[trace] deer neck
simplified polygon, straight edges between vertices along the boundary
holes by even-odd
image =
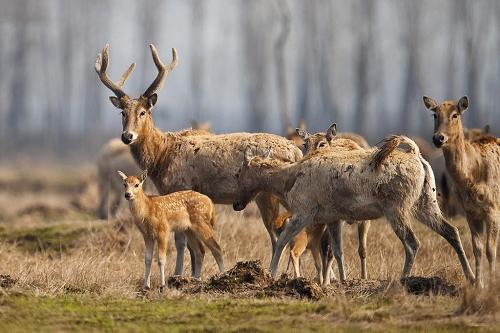
[[[148,173],[153,177],[157,175],[161,170],[166,168],[164,156],[168,156],[169,144],[168,135],[162,132],[162,131],[155,127],[152,120],[146,124],[140,134],[138,139],[130,145],[131,153],[136,161],[143,170],[148,170]],[[161,169],[159,165],[161,160],[162,162]]]
[[[263,171],[260,184],[261,184],[261,191],[270,192],[278,196],[284,202],[286,194],[289,191],[291,175],[290,171],[288,166],[281,166],[267,169]]]
[[[132,214],[137,221],[144,221],[148,215],[150,202],[150,198],[143,192],[145,191],[141,191],[136,194],[134,199],[129,201],[129,206]]]
[[[446,167],[451,176],[456,183],[461,183],[467,180],[468,170],[468,165],[470,164],[469,157],[467,153],[468,144],[465,139],[461,122],[459,125],[459,130],[454,137],[450,137],[448,143],[443,148],[443,152],[445,159]]]

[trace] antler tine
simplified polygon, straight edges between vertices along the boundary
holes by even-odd
[[[136,66],[135,62],[134,64],[133,62],[129,67],[122,75],[120,79],[117,83],[117,85],[121,88],[122,88],[126,81],[134,70]]]
[[[163,85],[165,79],[172,70],[177,66],[178,62],[177,53],[175,48],[172,48],[172,55],[173,61],[167,66],[165,66],[160,59],[156,48],[152,43],[148,46],[150,47],[154,63],[158,70],[158,74],[153,82],[147,89],[143,94],[143,96],[148,97],[159,90],[160,90]]]
[[[126,96],[125,92],[121,88],[122,85],[117,84],[112,81],[107,74],[107,70],[109,62],[109,44],[106,44],[102,51],[102,53],[98,53],[95,64],[95,70],[103,84],[107,87],[119,98]],[[130,66],[128,70],[124,74],[121,78],[125,77],[123,84],[128,77],[133,69],[135,66]]]

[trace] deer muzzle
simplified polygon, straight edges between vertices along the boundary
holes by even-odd
[[[438,148],[442,147],[444,143],[446,143],[448,139],[448,137],[442,133],[435,133],[433,136],[433,141],[434,145]]]
[[[137,133],[131,131],[129,132],[123,132],[121,136],[122,142],[127,145],[131,144],[132,143],[136,140],[138,136]]]

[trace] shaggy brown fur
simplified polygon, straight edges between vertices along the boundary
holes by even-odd
[[[158,261],[161,279],[161,290],[165,285],[165,279],[164,270],[166,258],[167,244],[168,237],[170,232],[181,232],[185,233],[190,244],[197,244],[200,240],[210,249],[218,265],[220,273],[224,272],[224,267],[221,248],[214,238],[213,233],[213,227],[215,223],[215,208],[212,202],[207,196],[191,190],[177,192],[162,196],[147,196],[144,192],[142,187],[146,178],[145,172],[139,177],[125,175],[122,171],[117,171],[122,179],[125,187],[125,196],[128,201],[134,221],[144,238],[145,246],[145,266],[144,287],[150,289],[150,282],[151,266],[154,243],[158,244]],[[197,252],[194,277],[199,278],[202,266],[202,254]]]
[[[431,168],[426,161],[422,159],[415,143],[407,138],[403,138],[403,142],[411,147],[413,151],[395,149],[382,165],[379,171],[374,171],[370,164],[380,149],[374,148],[369,150],[359,149],[354,150],[338,147],[332,151],[315,154],[298,162],[286,162],[268,158],[254,157],[251,148],[247,149],[246,158],[239,175],[239,184],[240,196],[234,204],[235,209],[240,210],[260,191],[270,191],[279,196],[292,216],[285,229],[279,237],[271,264],[272,275],[276,277],[279,260],[284,247],[293,237],[306,227],[314,223],[324,223],[328,225],[330,221],[338,219],[351,220],[370,220],[385,216],[404,246],[406,257],[402,275],[409,276],[419,247],[419,243],[411,226],[412,217],[429,227],[447,240],[457,253],[467,280],[473,280],[474,276],[465,255],[457,228],[449,224],[442,215],[436,200],[435,185]],[[323,283],[330,283],[328,273]],[[329,225],[329,230],[333,237],[333,232]]]
[[[118,91],[102,77],[107,78],[103,71],[107,68],[108,52],[107,46],[99,57],[95,68],[104,84],[118,95],[110,97],[113,104],[122,110],[122,123],[123,127],[122,140],[129,145],[134,158],[142,169],[147,169],[160,194],[166,194],[181,190],[192,189],[207,195],[217,204],[231,204],[238,196],[236,175],[244,157],[244,151],[247,146],[251,146],[261,153],[273,146],[273,157],[283,160],[297,161],[302,158],[301,151],[285,138],[269,134],[260,134],[240,133],[217,135],[202,135],[184,136],[175,132],[164,133],[155,127],[152,118],[152,109],[158,98],[156,93],[160,88],[166,76],[177,64],[177,53],[173,48],[173,62],[166,67],[161,61],[154,46],[150,45],[154,62],[158,69],[158,76],[145,93],[135,100],[131,98],[122,91]],[[279,201],[269,193],[262,193],[256,199],[266,228],[269,232],[273,249],[277,238],[272,229],[272,224],[279,212]],[[183,254],[185,246],[185,237],[181,234],[176,234],[177,259],[176,274],[181,274],[183,269]]]
[[[366,140],[359,135],[351,133],[338,135],[336,131],[336,124],[334,123],[329,127],[325,133],[318,133],[312,134],[298,128],[297,135],[301,136],[304,142],[306,158],[315,154],[327,151],[333,151],[338,147],[342,147],[342,149],[359,150],[370,148]],[[361,279],[367,279],[366,260],[366,250],[367,236],[370,225],[370,221],[346,221],[350,225],[357,224],[358,232],[358,252],[360,259],[360,263]],[[342,234],[343,220],[330,221],[331,228],[334,234],[334,248],[330,249],[333,253],[338,266],[341,282],[345,277],[343,261]],[[334,258],[330,254],[329,258]],[[326,272],[326,266],[323,271]]]
[[[426,108],[434,112],[435,123],[433,141],[437,147],[442,147],[447,169],[454,183],[458,196],[466,215],[471,232],[473,249],[476,263],[476,277],[479,285],[483,285],[481,261],[483,254],[483,247],[481,236],[485,231],[486,237],[486,256],[489,263],[490,273],[494,274],[497,249],[497,243],[500,224],[500,139],[489,135],[482,135],[471,141],[466,140],[462,125],[462,114],[467,110],[469,103],[468,99],[465,95],[458,101],[446,101],[439,104],[431,98],[424,96],[424,103]]]

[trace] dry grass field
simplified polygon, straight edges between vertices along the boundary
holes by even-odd
[[[254,205],[237,214],[229,207],[218,207],[217,240],[223,249],[225,265],[232,272],[221,277],[213,277],[216,273],[215,261],[207,249],[201,282],[188,279],[170,279],[171,289],[159,294],[157,265],[153,265],[152,291],[141,291],[143,268],[143,241],[138,231],[131,224],[125,204],[114,221],[97,220],[89,209],[96,204],[95,189],[91,186],[84,190],[84,185],[92,176],[92,166],[68,167],[39,166],[36,170],[0,167],[0,332],[33,331],[146,331],[157,329],[173,332],[196,331],[204,332],[241,331],[250,332],[331,331],[352,332],[361,330],[386,332],[393,331],[455,332],[500,331],[500,283],[490,280],[485,290],[476,290],[466,284],[455,254],[446,242],[423,226],[415,224],[421,247],[413,273],[414,277],[436,278],[430,279],[411,278],[404,287],[399,280],[403,262],[403,247],[384,220],[373,221],[368,238],[368,281],[360,281],[356,229],[346,225],[344,229],[344,251],[348,282],[343,285],[336,283],[324,290],[311,280],[314,275],[312,259],[306,252],[301,264],[306,279],[281,278],[278,282],[269,281],[266,270],[270,260],[270,242]],[[460,230],[470,260],[472,256],[468,228],[462,217],[452,221]],[[167,262],[168,275],[172,274],[175,262],[175,249],[170,241]],[[288,254],[282,258],[281,271],[285,272]],[[190,272],[189,259],[186,252],[185,275]],[[238,261],[255,261],[263,263],[243,263],[232,269]]]

